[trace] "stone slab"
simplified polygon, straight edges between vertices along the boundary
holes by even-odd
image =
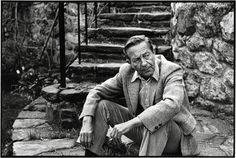
[[[51,127],[46,127],[44,128],[31,128],[17,129],[13,129],[12,136],[12,140],[15,141],[19,141],[24,140],[24,141],[28,140],[45,138],[49,139],[47,138],[52,138],[51,134],[50,136],[50,130],[52,134],[53,133],[55,132],[53,132]]]
[[[94,36],[100,34],[104,36],[111,37],[129,37],[140,34],[143,34],[150,37],[154,37],[167,34],[169,30],[169,29],[164,28],[160,29],[151,29],[135,27],[110,27],[108,28],[89,28],[88,33],[89,33],[89,37]]]
[[[44,119],[46,115],[46,113],[45,112],[35,111],[22,111],[18,114],[17,118],[20,119]]]
[[[62,149],[51,152],[47,152],[39,154],[39,156],[83,156],[85,155],[85,151],[83,147],[79,146],[78,147],[74,147],[69,149]]]
[[[158,21],[170,19],[171,15],[171,13],[169,12],[159,12],[155,13],[104,13],[99,15],[99,18],[104,19],[116,20],[131,21],[135,19],[133,18],[143,21],[147,20],[147,21],[151,20],[149,21]]]
[[[65,138],[67,139],[60,139],[44,140],[26,141],[17,142],[13,143],[13,150],[14,156],[36,156],[44,152],[55,151],[59,149],[67,148],[71,148],[75,146],[75,140],[73,139],[69,139]]]
[[[25,106],[23,110],[34,111],[40,111],[44,112],[46,110],[46,106],[47,102],[41,95],[40,97],[36,99],[26,106]]]
[[[38,126],[46,123],[46,120],[40,119],[16,119],[15,122],[14,121],[12,128],[13,126],[13,129],[23,128],[27,128],[36,127]]]

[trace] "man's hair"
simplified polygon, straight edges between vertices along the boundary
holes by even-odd
[[[144,35],[136,35],[131,37],[130,37],[126,43],[124,49],[123,48],[123,53],[124,53],[126,58],[129,59],[127,53],[127,49],[128,49],[133,46],[137,45],[143,42],[146,42],[149,46],[152,52],[154,52],[153,45],[151,39],[147,37]]]

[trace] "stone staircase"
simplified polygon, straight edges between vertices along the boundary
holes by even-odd
[[[123,2],[119,3],[113,2],[110,4],[111,10],[110,14],[106,9],[98,16],[98,28],[88,28],[88,45],[82,44],[80,49],[81,53],[82,60],[82,64],[79,64],[77,60],[69,67],[68,74],[69,78],[71,78],[73,82],[79,82],[84,80],[88,81],[89,80],[94,82],[99,83],[113,76],[118,72],[119,68],[125,61],[123,53],[123,47],[126,42],[128,38],[134,35],[139,35],[143,34],[151,38],[153,42],[156,47],[157,54],[163,54],[170,59],[171,55],[169,55],[171,52],[170,40],[169,36],[171,12],[170,11],[170,3],[153,2],[149,3],[131,3]]]
[[[122,49],[126,41],[130,36],[138,34],[144,34],[150,37],[156,46],[156,53],[165,55],[167,59],[172,60],[170,41],[169,35],[171,14],[169,2],[110,2],[111,11],[109,14],[106,8],[99,16],[98,23],[99,28],[88,28],[88,34],[89,40],[88,45],[82,44],[80,49],[81,51],[82,62],[80,65],[77,60],[70,66],[67,75],[73,82],[81,84],[87,91],[81,90],[80,97],[77,97],[81,109],[83,102],[89,90],[96,85],[113,76],[118,72],[119,68],[125,61],[123,54]],[[44,99],[45,97],[40,97],[24,108],[17,118],[13,125],[13,136],[12,134],[14,156],[84,156],[84,149],[80,145],[76,143],[79,131],[67,130],[62,130],[51,125],[48,121],[47,110],[49,102]],[[225,121],[215,118],[212,113],[197,108],[191,107],[191,112],[197,120],[196,137],[199,143],[200,156],[234,156],[233,143],[233,127]],[[78,45],[77,35],[73,34],[67,34],[66,39],[70,44]],[[120,153],[112,156],[132,156],[137,155],[137,150],[135,154],[124,153]],[[47,97],[58,97],[53,94]]]

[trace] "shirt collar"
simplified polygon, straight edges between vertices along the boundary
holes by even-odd
[[[156,59],[155,62],[155,70],[152,76],[151,77],[155,79],[157,81],[158,81],[159,75],[159,67]],[[139,78],[141,80],[145,80],[137,73],[139,72],[135,71],[132,77],[131,82],[133,82],[137,79]]]

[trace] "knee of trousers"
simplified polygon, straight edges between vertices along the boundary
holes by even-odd
[[[101,111],[102,109],[102,111],[107,108],[107,104],[108,105],[110,101],[106,100],[100,100],[97,107],[97,111]]]
[[[108,116],[107,116],[109,113],[108,106],[110,103],[110,101],[106,100],[103,100],[99,101],[96,111],[96,116],[100,115],[101,116],[102,114],[102,117],[107,119]]]

